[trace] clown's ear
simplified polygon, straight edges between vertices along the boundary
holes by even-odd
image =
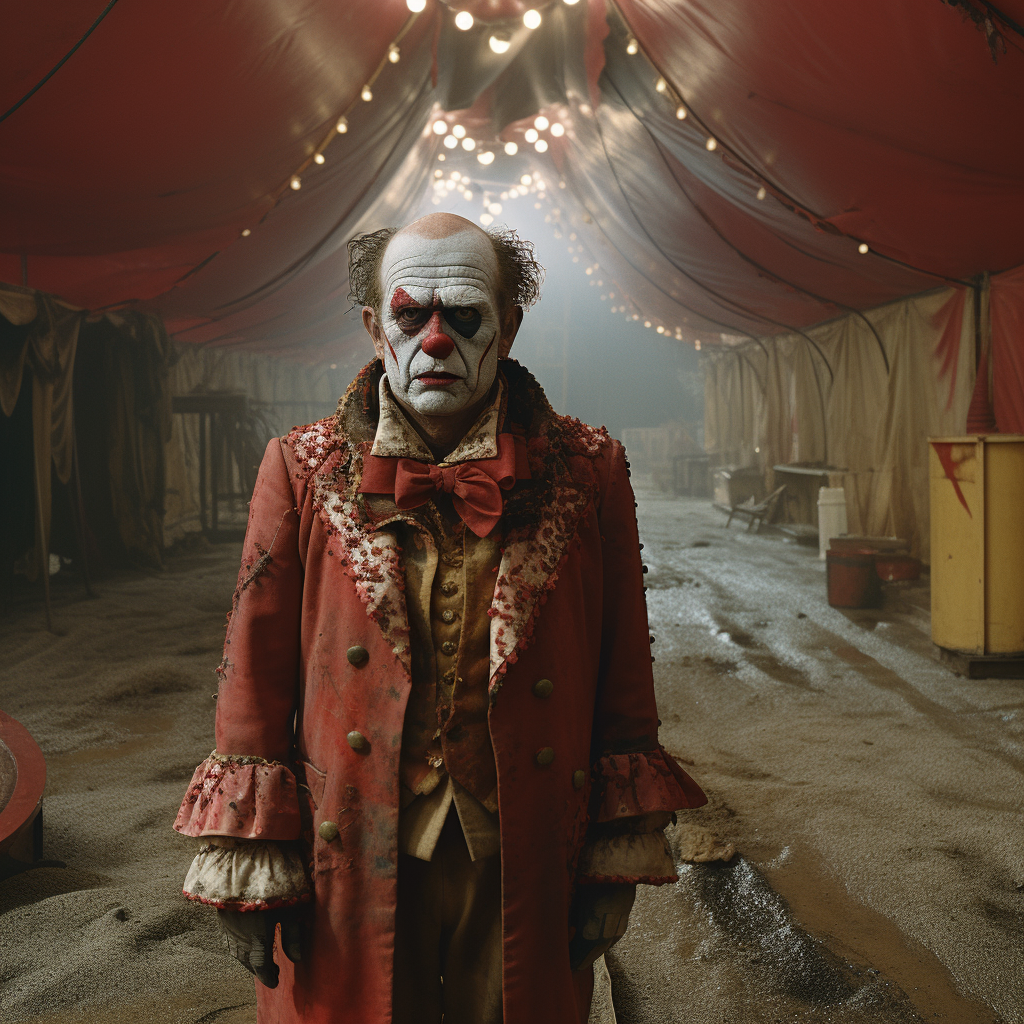
[[[524,313],[523,307],[515,304],[509,311],[502,325],[499,347],[499,358],[507,358],[523,319]]]

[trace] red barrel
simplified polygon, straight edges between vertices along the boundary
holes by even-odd
[[[838,551],[828,550],[826,557],[828,602],[832,607],[849,608],[862,608],[880,604],[881,593],[880,580],[875,568],[876,550],[848,550]]]

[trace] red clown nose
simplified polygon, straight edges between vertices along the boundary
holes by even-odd
[[[454,344],[451,338],[442,330],[440,317],[439,313],[434,313],[427,325],[427,335],[421,343],[421,348],[424,353],[432,358],[445,359],[454,350]]]

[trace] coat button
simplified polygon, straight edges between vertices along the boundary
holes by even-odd
[[[579,790],[583,788],[586,780],[586,774],[584,770],[578,769],[573,773],[572,782],[575,789]]]
[[[337,824],[331,821],[324,821],[319,825],[318,832],[320,838],[329,843],[335,839],[339,833],[339,829]]]
[[[442,613],[442,620],[446,623],[450,623],[455,619],[455,614],[453,610],[449,609],[445,609]]]
[[[539,680],[533,684],[532,691],[534,695],[540,698],[547,698],[552,694],[554,687],[552,681],[546,678]]]
[[[363,646],[355,645],[348,648],[347,653],[347,660],[354,666],[359,666],[363,664],[367,661],[369,656],[367,651]]]
[[[353,730],[347,734],[347,740],[350,746],[353,750],[361,752],[368,749],[369,743],[365,737],[361,732]]]
[[[535,757],[536,763],[540,766],[547,766],[553,762],[555,755],[553,748],[549,747],[545,747],[538,751]]]
[[[457,650],[457,643],[453,641],[449,640],[442,643],[442,650],[445,655],[453,655]]]

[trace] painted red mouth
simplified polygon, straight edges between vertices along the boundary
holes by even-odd
[[[426,387],[441,387],[449,385],[454,382],[463,379],[457,375],[445,372],[432,372],[420,375],[414,378]]]

